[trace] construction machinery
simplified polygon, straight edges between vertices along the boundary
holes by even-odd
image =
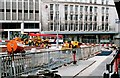
[[[71,42],[65,41],[62,47],[62,50],[66,49],[79,48],[80,46],[79,47],[79,42],[77,41],[69,41]]]
[[[12,40],[11,40],[7,43],[6,47],[7,45],[7,48],[8,54],[17,53],[25,52],[24,48],[24,44],[23,46],[22,41],[19,41],[16,39]]]

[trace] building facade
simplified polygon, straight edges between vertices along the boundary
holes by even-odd
[[[118,19],[117,13],[114,5],[114,1],[112,0],[41,0],[43,1],[37,0],[1,0],[0,3],[0,16],[1,16],[0,20],[2,27],[3,31],[2,34],[2,38],[6,39],[11,39],[17,35],[17,37],[20,33],[27,32],[33,32],[38,33],[38,32],[46,34],[60,34],[64,36],[64,40],[76,40],[82,42],[92,42],[96,43],[103,42],[111,42],[112,39],[113,41],[115,34],[116,36],[118,28],[117,30],[118,25],[115,23],[115,19]]]

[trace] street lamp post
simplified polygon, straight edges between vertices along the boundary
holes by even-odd
[[[58,30],[59,27],[57,27],[61,24],[59,23],[58,25],[58,21],[56,21],[57,31],[56,29],[57,40],[56,38],[56,43],[57,49],[59,47],[58,44],[59,40],[58,35],[59,31],[58,33],[59,28]],[[58,3],[58,1],[58,0],[56,2],[55,4],[55,8],[56,6],[55,10],[56,16],[56,20],[59,20],[58,15],[58,14],[57,7],[58,9],[58,4],[57,5],[56,3]]]

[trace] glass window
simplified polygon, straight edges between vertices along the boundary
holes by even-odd
[[[83,23],[80,23],[79,28],[79,30],[83,30]]]
[[[38,29],[39,27],[39,23],[24,23],[24,28],[27,29]]]
[[[104,9],[106,8],[102,7],[102,13],[104,13]]]
[[[97,16],[94,16],[94,21],[97,21]]]
[[[87,22],[84,26],[84,30],[87,30],[88,23],[87,25]]]
[[[78,20],[78,15],[75,15],[75,20]]]
[[[90,21],[92,21],[92,15],[90,15]]]
[[[108,30],[109,26],[108,28],[108,23],[106,23],[105,27],[105,31]]]
[[[104,16],[102,16],[102,21],[104,21]]]
[[[73,20],[73,15],[70,15],[70,20]]]
[[[50,23],[50,30],[53,30],[53,23]]]
[[[90,3],[92,3],[92,0],[90,0]]]
[[[83,15],[81,13],[80,18],[81,21],[83,19]]]
[[[70,11],[73,11],[73,5],[70,5]]]
[[[106,21],[108,21],[108,16],[106,16]]]
[[[83,12],[83,6],[80,6],[80,11]]]
[[[59,4],[56,4],[55,7],[55,8],[58,12],[59,8]]]
[[[94,0],[95,5],[96,4],[96,0]]]
[[[110,0],[106,0],[106,5],[108,5],[108,1]]]
[[[50,14],[50,20],[53,20],[53,14]]]
[[[110,8],[106,8],[106,13],[108,13],[109,9]]]
[[[88,15],[85,15],[85,21],[87,21]]]
[[[94,12],[97,13],[97,7],[94,7]]]
[[[93,31],[96,30],[97,30],[97,24],[96,22],[93,26]]]
[[[92,30],[92,23],[90,23],[89,28],[89,30]]]
[[[50,10],[53,10],[53,4],[50,4]]]
[[[104,23],[102,23],[102,30],[104,30]]]
[[[90,12],[92,12],[92,8],[94,7],[90,6]]]
[[[87,13],[88,7],[88,6],[85,6],[85,10]]]
[[[74,29],[77,30],[78,30],[78,23],[76,23]]]
[[[68,5],[65,5],[65,11],[69,10],[68,9]]]
[[[75,5],[75,12],[78,12],[78,5]]]
[[[65,20],[67,20],[68,14],[65,14]]]
[[[67,30],[67,23],[65,23],[65,30]]]
[[[104,4],[104,0],[102,0],[102,4]]]
[[[22,27],[20,25],[22,24],[18,23],[2,23],[2,28],[5,29],[20,29]]]
[[[73,23],[71,23],[70,26],[70,30],[73,30]]]

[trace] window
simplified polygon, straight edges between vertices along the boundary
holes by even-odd
[[[73,15],[70,15],[70,20],[73,20]]]
[[[78,5],[75,5],[75,12],[78,12]]]
[[[109,30],[108,23],[106,23],[105,27],[105,31]]]
[[[64,26],[62,25],[60,25],[60,31],[64,31]]]
[[[65,11],[69,10],[68,9],[68,5],[63,6],[65,7]]]
[[[84,30],[87,30],[88,23],[87,25],[87,22],[84,26]]]
[[[74,29],[77,30],[78,30],[78,23],[76,23]]]
[[[53,30],[53,23],[50,23],[50,30]]]
[[[108,5],[108,0],[106,0],[106,5]]]
[[[92,12],[92,8],[94,7],[90,6],[90,12]]]
[[[90,21],[92,21],[92,15],[90,15]]]
[[[102,23],[102,30],[104,30],[104,23]]]
[[[38,29],[39,27],[39,23],[24,23],[24,28],[27,29]]]
[[[70,5],[70,11],[73,11],[73,5]]]
[[[68,15],[69,14],[65,14],[65,20],[69,19],[68,18],[67,19]]]
[[[104,0],[102,0],[102,4],[104,4]]]
[[[93,31],[96,30],[97,30],[97,24],[96,22],[93,26]]]
[[[106,13],[110,13],[108,12],[109,8],[106,8]]]
[[[83,6],[80,6],[80,11],[83,12]]]
[[[55,4],[55,10],[58,11],[59,11],[59,4]]]
[[[92,3],[92,0],[90,0],[90,3]]]
[[[106,21],[108,21],[108,16],[106,16]]]
[[[2,29],[20,29],[21,28],[21,24],[19,23],[2,23]]]
[[[79,30],[83,30],[83,23],[80,23],[79,28]]]
[[[96,4],[96,0],[94,0],[95,5]]]
[[[75,20],[78,20],[78,15],[75,15]]]
[[[50,20],[53,20],[53,14],[50,14]]]
[[[83,19],[83,15],[81,13],[80,18],[81,21]]]
[[[85,15],[85,21],[87,21],[88,15]]]
[[[50,4],[50,10],[53,10],[53,4]]]
[[[102,16],[102,21],[104,21],[104,16]]]
[[[88,6],[85,6],[85,10],[87,13]]]
[[[73,23],[71,23],[70,26],[70,30],[73,30]]]
[[[94,21],[97,21],[97,16],[95,14],[94,19]]]
[[[104,9],[106,8],[102,7],[102,13],[104,13]]]
[[[94,12],[97,13],[97,7],[94,7]]]
[[[89,26],[89,30],[92,30],[92,23],[90,23]]]
[[[67,30],[67,23],[65,23],[65,30]]]

